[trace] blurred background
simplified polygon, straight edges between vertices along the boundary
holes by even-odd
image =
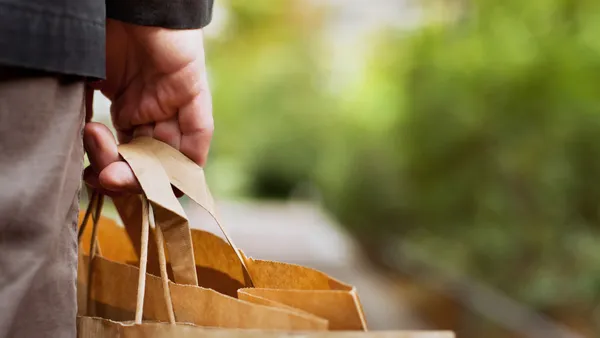
[[[213,22],[206,30],[206,52],[214,105],[216,131],[206,174],[231,234],[241,248],[254,257],[287,261],[312,266],[357,286],[371,329],[452,329],[461,337],[600,337],[600,4],[591,0],[326,0],[217,0]],[[96,100],[97,119],[108,121],[107,101]],[[200,212],[188,205],[189,217],[201,219]]]

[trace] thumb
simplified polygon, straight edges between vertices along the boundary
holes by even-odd
[[[133,172],[127,163],[123,161],[118,152],[117,144],[111,131],[104,125],[100,123],[91,122],[86,124],[84,131],[84,145],[93,169],[93,174],[88,174],[87,180],[101,186],[99,187],[112,192],[118,192],[141,193],[141,188]]]

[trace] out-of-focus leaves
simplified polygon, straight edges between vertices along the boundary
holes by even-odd
[[[316,51],[319,43],[314,34],[319,28],[321,15],[318,9],[303,5],[303,1],[290,1],[278,2],[261,0],[251,2],[231,0],[225,2],[228,23],[224,32],[217,38],[209,42],[207,49],[213,95],[216,130],[212,156],[208,170],[213,185],[221,194],[256,195],[271,197],[287,197],[298,183],[308,180],[322,142],[321,137],[329,128],[328,119],[329,103],[322,90],[320,65]]]
[[[221,35],[210,41],[207,48],[217,132],[207,173],[219,195],[285,197],[302,181],[316,181],[326,205],[369,248],[381,248],[395,238],[408,251],[438,265],[442,269],[475,277],[504,291],[515,298],[550,313],[565,313],[565,308],[592,309],[600,297],[600,183],[596,183],[600,170],[600,69],[600,2],[588,0],[511,0],[443,1],[453,9],[435,13],[435,21],[411,32],[383,35],[360,82],[332,92],[328,89],[320,39],[324,13],[303,1],[254,1],[226,0],[228,22]],[[580,312],[591,321],[592,310]],[[439,20],[439,14],[449,13],[453,16]]]
[[[590,36],[600,36],[600,4],[589,1],[474,1],[455,22],[423,28],[411,35],[388,40],[380,47],[383,55],[373,59],[373,68],[395,83],[395,94],[388,97],[395,119],[392,127],[384,124],[348,133],[345,137],[345,159],[337,164],[325,164],[322,178],[325,200],[342,221],[368,242],[384,242],[394,235],[441,267],[470,275],[496,286],[518,299],[544,310],[576,303],[592,304],[599,298],[600,220],[600,184],[596,184],[600,166],[600,76],[600,40]],[[381,61],[393,59],[390,53],[404,64],[381,67]],[[372,100],[371,107],[383,107],[379,97]]]

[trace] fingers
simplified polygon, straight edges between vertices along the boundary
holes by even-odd
[[[150,137],[154,137],[154,125],[152,124],[146,124],[136,127],[133,131],[133,138],[134,138],[142,136]]]
[[[212,114],[212,103],[211,96],[209,91],[205,91],[198,96],[188,105],[182,108],[179,112],[179,126],[182,135],[179,150],[200,166],[205,166],[214,129],[214,122]]]
[[[203,80],[204,76],[204,63],[203,59],[198,59],[173,72],[164,76],[160,81],[157,81],[154,94],[160,107],[165,111],[170,111],[174,108],[177,112],[177,108],[187,104],[207,88]]]
[[[111,116],[113,116],[113,123],[116,129],[122,131],[129,131],[140,126],[168,120],[176,117],[179,105],[174,103],[181,101],[184,103],[191,101],[193,97],[182,100],[183,92],[172,94],[175,96],[169,102],[165,99],[161,99],[160,92],[154,84],[144,84],[140,81],[132,81],[128,88],[122,94],[114,100],[111,106]],[[158,83],[164,82],[164,79],[159,79]],[[166,96],[163,92],[162,97]]]
[[[180,149],[181,141],[182,137],[181,132],[177,118],[174,118],[169,120],[156,123],[153,131],[153,135],[148,135],[168,144],[172,147],[176,149]]]
[[[84,131],[84,145],[89,159],[92,166],[97,173],[99,173],[107,166],[112,163],[120,160],[117,147],[117,144],[110,130],[104,124],[93,122],[85,124]]]
[[[133,133],[132,131],[128,131],[126,132],[117,130],[116,132],[119,143],[119,144],[128,143],[133,139]]]
[[[187,105],[196,97],[206,90],[202,63],[197,60],[172,73],[159,75],[148,81],[144,81],[139,77],[133,79],[126,90],[114,100],[111,110],[112,115],[117,118],[113,121],[118,130],[129,130],[140,125],[164,121],[175,118],[180,107]]]
[[[138,181],[133,172],[127,163],[123,161],[118,161],[110,164],[99,173],[99,182],[102,187],[110,191],[117,192],[137,193],[141,193],[142,191]]]
[[[119,154],[116,142],[111,132],[105,125],[98,123],[91,122],[86,124],[84,131],[84,144],[91,166],[85,169],[83,177],[86,183],[95,188],[105,195],[114,196],[123,193],[142,193],[141,188],[133,172],[127,163],[122,160]],[[175,123],[177,139],[181,138],[176,120],[162,126],[158,126],[159,134],[164,134],[162,141],[167,142],[171,138],[170,134]],[[154,129],[153,125],[145,125],[137,128],[134,132],[134,137],[143,136],[153,137]],[[176,196],[180,198],[183,194],[179,191],[174,189]]]
[[[139,111],[142,104],[140,101],[143,96],[143,82],[135,78],[131,79],[126,89],[122,91],[119,95],[111,98],[111,104],[110,109],[114,127],[119,131],[127,132],[134,128],[133,116],[139,115]],[[152,104],[152,97],[143,104],[146,115],[148,110],[159,108],[157,104]],[[150,115],[158,115],[153,113]]]
[[[97,191],[104,195],[110,196],[110,197],[122,195],[122,192],[117,192],[105,189],[100,183],[99,180],[98,175],[92,167],[89,166],[85,168],[83,175],[84,182],[89,186],[94,188]]]
[[[126,192],[137,193],[141,192],[141,188],[130,167],[121,158],[118,152],[117,144],[112,134],[108,128],[101,123],[87,123],[84,129],[84,145],[90,161],[93,171],[92,173],[87,172],[86,182],[91,185],[114,192]]]

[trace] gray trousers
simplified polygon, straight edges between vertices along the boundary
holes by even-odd
[[[82,129],[85,117],[84,110],[84,84],[81,78],[62,76],[39,72],[0,67],[0,337],[75,337],[77,248],[76,233],[79,193],[83,163]]]

